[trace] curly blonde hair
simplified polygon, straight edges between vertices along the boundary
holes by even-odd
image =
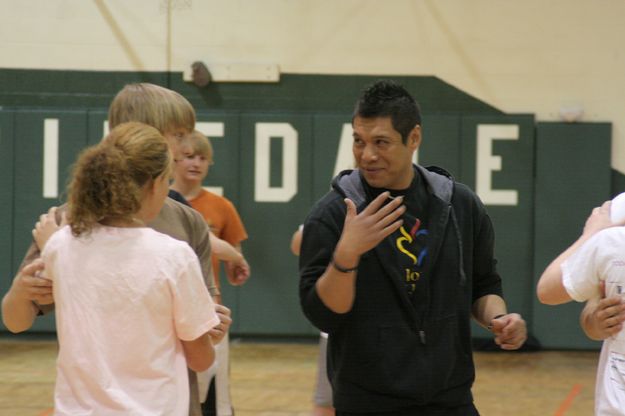
[[[171,157],[167,141],[157,129],[142,123],[131,122],[118,125],[98,144],[85,149],[80,155],[73,168],[72,177],[68,187],[68,204],[69,210],[68,221],[74,236],[89,232],[96,224],[112,220],[131,221],[141,207],[145,185],[165,173],[169,175],[171,168]]]

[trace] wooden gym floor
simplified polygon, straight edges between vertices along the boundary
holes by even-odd
[[[587,416],[593,414],[593,398],[595,374],[598,352],[594,351],[573,352],[546,351],[524,353],[476,352],[477,379],[473,390],[477,406],[483,416]],[[237,416],[308,416],[311,406],[311,396],[315,378],[317,347],[316,342],[276,342],[233,339],[231,343],[231,393]],[[57,346],[55,340],[27,339],[17,336],[5,335],[0,338],[0,416],[45,416],[51,414]]]

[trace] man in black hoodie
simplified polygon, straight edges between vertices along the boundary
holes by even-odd
[[[303,311],[314,325],[328,334],[328,370],[337,415],[435,415],[456,416],[479,415],[473,404],[471,388],[475,376],[471,345],[470,317],[491,330],[502,349],[518,349],[526,339],[526,324],[519,314],[507,312],[493,255],[494,235],[491,222],[479,198],[466,186],[455,182],[445,170],[412,165],[412,159],[421,142],[421,117],[417,103],[403,87],[388,81],[379,81],[365,90],[357,102],[353,116],[353,150],[357,169],[340,173],[333,181],[332,190],[314,206],[305,223],[300,260],[300,298]]]

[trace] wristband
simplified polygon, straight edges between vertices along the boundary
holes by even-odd
[[[498,319],[508,314],[499,314],[495,316],[491,319],[491,322],[496,319]],[[491,324],[490,323],[487,327],[487,328],[489,331],[492,330],[493,325]]]
[[[332,266],[337,270],[342,273],[349,273],[353,272],[357,270],[359,266],[357,264],[356,266],[351,268],[347,268],[343,267],[336,262],[334,256],[333,257],[331,263]]]

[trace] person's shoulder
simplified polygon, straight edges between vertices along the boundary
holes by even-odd
[[[182,194],[177,191],[173,189],[169,189],[168,193],[168,197],[181,203],[188,206],[190,204],[189,203]]]
[[[479,206],[483,205],[478,195],[474,190],[464,183],[455,181],[453,183],[453,198],[462,202],[471,204]]]
[[[625,243],[625,226],[613,226],[601,230],[597,232],[594,236],[596,240],[600,242],[607,243],[613,247],[619,247],[619,251]]]
[[[226,197],[215,193],[205,189],[203,189],[198,197],[203,199],[207,202],[212,204],[227,205],[233,206],[232,202]]]
[[[145,245],[152,245],[160,248],[163,253],[166,253],[166,257],[175,257],[175,253],[189,252],[194,253],[186,241],[177,239],[169,235],[151,228],[147,227],[139,229],[143,236]]]
[[[160,232],[182,227],[187,233],[198,232],[207,232],[207,226],[201,214],[196,210],[189,206],[183,204],[170,198],[166,198],[163,206],[156,219],[150,223],[150,226]],[[171,234],[167,231],[166,234]]]
[[[45,245],[44,252],[49,252],[57,250],[60,247],[66,246],[67,243],[74,239],[69,225],[64,225],[63,227],[59,228],[56,232],[52,234],[48,240]]]
[[[182,216],[188,218],[202,218],[198,211],[189,206],[178,201],[168,197],[166,198],[163,206],[159,215],[170,216]]]
[[[344,215],[346,208],[344,197],[335,190],[331,190],[322,197],[316,201],[316,202],[310,210],[309,219],[318,219],[327,217],[327,216],[339,213]]]

